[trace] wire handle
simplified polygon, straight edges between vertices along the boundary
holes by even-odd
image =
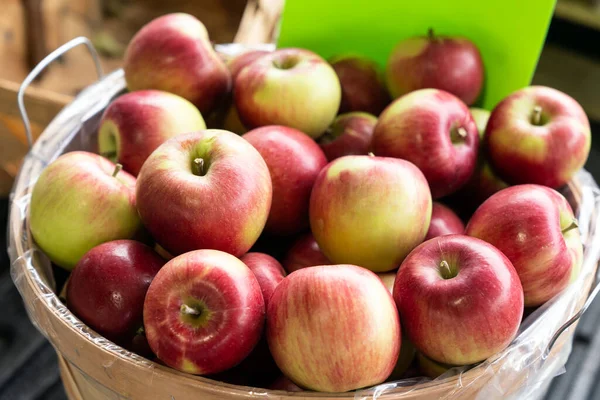
[[[24,92],[31,83],[46,67],[65,53],[74,48],[82,44],[86,46],[94,62],[98,76],[99,81],[104,75],[100,62],[99,56],[91,41],[85,37],[77,37],[64,44],[49,54],[38,64],[35,67],[24,80],[19,89],[17,97],[18,105],[25,129],[27,139],[30,151],[33,145],[33,140],[30,121],[27,114],[24,103]]]
[[[595,285],[588,296],[587,300],[578,312],[561,326],[554,334],[551,339],[545,350],[543,357],[545,359],[549,354],[561,334],[565,331],[580,318],[589,307],[593,301],[600,291],[600,280],[595,283]]]

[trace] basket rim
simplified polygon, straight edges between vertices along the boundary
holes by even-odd
[[[117,70],[89,87],[78,95],[75,100],[64,108],[44,131],[24,161],[13,189],[11,200],[9,222],[9,238],[11,246],[15,245],[16,253],[11,255],[12,268],[16,268],[14,264],[22,264],[20,279],[25,276],[25,287],[17,285],[27,306],[26,291],[37,299],[45,298],[49,301],[38,301],[34,310],[39,312],[41,305],[47,317],[52,317],[55,321],[49,321],[49,325],[59,324],[72,333],[74,338],[85,344],[92,345],[113,358],[121,360],[126,367],[132,368],[139,373],[152,371],[152,374],[161,374],[170,379],[177,377],[185,386],[194,387],[201,385],[203,390],[208,390],[216,394],[234,394],[241,397],[251,395],[273,395],[282,398],[296,399],[300,397],[314,399],[354,399],[362,390],[343,393],[301,392],[290,392],[234,385],[199,376],[190,375],[156,363],[117,346],[89,328],[85,331],[70,321],[78,321],[83,324],[59,299],[52,289],[46,285],[36,269],[24,260],[23,256],[36,249],[30,234],[28,223],[29,217],[22,218],[23,205],[14,201],[15,194],[22,196],[30,193],[34,182],[42,168],[35,165],[37,151],[44,145],[64,138],[49,137],[58,125],[69,117],[69,112],[77,102],[88,101],[103,90],[103,84],[121,85],[119,90],[126,89],[122,70]],[[398,387],[380,395],[384,398],[391,396],[400,396],[409,392],[428,390],[444,392],[456,388],[459,381],[461,386],[467,386],[482,378],[487,379],[484,368],[494,367],[495,360],[493,356],[490,364],[481,364],[459,374],[406,387]],[[37,327],[48,339],[62,356],[75,365],[78,363],[65,354],[63,344],[41,327],[39,322],[34,321]],[[572,180],[569,185],[575,196],[581,199],[581,189],[578,180]],[[593,279],[589,279],[582,283],[586,286],[580,292],[584,301],[590,289]],[[562,340],[553,349],[551,354],[557,352],[567,339],[567,335],[562,335]],[[18,238],[27,237],[27,248],[23,247]],[[591,274],[589,278],[593,278],[595,274]],[[571,316],[566,315],[564,321]]]

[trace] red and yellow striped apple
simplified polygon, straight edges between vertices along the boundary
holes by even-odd
[[[142,90],[124,94],[112,102],[104,112],[100,125],[98,136],[98,146],[100,154],[115,162],[119,162],[127,172],[137,176],[142,165],[151,153],[166,140],[179,134],[206,129],[206,125],[202,116],[195,106],[183,98],[167,92],[155,90]]]
[[[526,306],[538,306],[561,292],[578,273],[583,255],[582,243],[574,214],[567,200],[558,192],[547,187],[529,184],[512,186],[493,195],[478,208],[471,218],[466,229],[466,234],[489,242],[503,252],[513,264],[520,278],[524,290]]]
[[[267,340],[273,356],[281,371],[300,387],[323,392],[343,392],[381,383],[390,375],[396,363],[400,349],[401,331],[397,311],[391,296],[378,277],[366,269],[351,265],[334,265],[304,268],[289,275],[276,289],[271,299],[267,312]]]
[[[370,156],[346,156],[337,159],[327,165],[320,173],[313,188],[310,201],[310,222],[312,232],[323,254],[333,263],[358,265],[376,272],[385,272],[397,268],[409,252],[423,241],[429,227],[432,205],[431,194],[424,176],[416,166],[407,161],[393,158]]]
[[[299,269],[313,266],[326,265],[332,264],[321,251],[313,235],[309,232],[299,237],[286,254],[282,262],[283,266],[288,273],[291,273]]]
[[[313,138],[317,138],[323,134],[334,119],[339,107],[341,95],[340,83],[334,71],[326,61],[316,54],[308,50],[292,48],[278,50],[259,58],[243,69],[238,75],[234,83],[234,101],[241,121],[250,129],[268,125],[283,125],[300,130]]]
[[[257,252],[250,252],[242,256],[240,260],[246,264],[254,274],[260,286],[264,298],[265,308],[267,308],[270,298],[278,284],[285,278],[286,272],[278,261],[274,258],[266,254]]]
[[[486,130],[486,146],[492,165],[499,176],[511,184],[538,184],[556,188],[566,184],[585,163],[590,152],[591,140],[591,133],[589,121],[582,107],[571,97],[555,89],[541,86],[531,86],[515,92],[506,98],[495,107],[489,119]]]
[[[264,301],[259,284],[251,270],[242,262],[232,255],[216,250],[198,250],[183,254],[169,261],[158,273],[149,288],[145,300],[143,313],[146,336],[153,352],[168,366],[190,374],[205,375],[221,372],[237,365],[254,349],[262,334],[265,314]]]
[[[173,13],[156,18],[143,27],[131,40],[124,55],[124,69],[127,86],[130,91],[149,89],[163,90],[180,96],[192,102],[206,116],[224,101],[232,86],[231,77],[225,64],[213,49],[204,25],[192,15],[181,13]]]
[[[425,242],[412,251],[401,265],[394,286],[394,297],[403,323],[403,327],[409,338],[418,350],[433,360],[442,363],[456,365],[466,365],[482,361],[506,348],[515,337],[523,314],[523,290],[517,273],[508,258],[493,246],[481,240],[463,235],[449,235],[438,237]]]
[[[176,136],[162,144],[145,162],[138,177],[136,190],[138,212],[145,226],[160,245],[173,256],[197,249],[216,249],[238,256],[245,254],[256,241],[263,229],[268,216],[271,203],[272,187],[268,168],[258,151],[244,139],[230,132],[221,130],[205,130]]]
[[[461,100],[449,93],[434,89],[423,89],[406,95],[394,101],[380,116],[373,135],[372,144],[373,153],[379,156],[401,158],[412,162],[421,170],[427,179],[434,199],[454,193],[469,180],[475,168],[479,141],[477,128],[468,108]]]
[[[302,132],[295,129],[283,126],[272,125],[254,129],[242,136],[257,150],[265,161],[271,175],[273,197],[269,216],[265,226],[265,231],[272,234],[283,235],[289,235],[297,233],[309,227],[308,209],[311,191],[318,174],[327,163],[327,159],[317,144],[309,137]]]

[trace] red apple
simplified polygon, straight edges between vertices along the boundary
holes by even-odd
[[[286,271],[290,273],[300,269],[313,266],[327,265],[332,264],[321,251],[312,233],[306,233],[296,240],[284,258],[282,264]]]
[[[124,169],[134,175],[138,174],[142,165],[151,153],[166,140],[179,134],[206,129],[205,122],[197,108],[187,100],[174,94],[155,90],[143,90],[125,94],[119,97],[108,106],[103,115],[98,134],[98,144],[100,153],[114,162],[118,162],[123,165]]]
[[[278,284],[285,278],[286,273],[280,263],[272,257],[263,253],[252,252],[246,254],[239,259],[246,264],[254,274],[260,286],[264,299],[265,307],[267,309],[270,298]]]
[[[162,144],[145,162],[137,179],[137,206],[140,216],[146,227],[161,246],[174,255],[197,249],[216,249],[238,256],[245,254],[256,241],[264,227],[271,206],[272,189],[269,171],[261,155],[245,140],[230,132],[219,130],[204,130],[175,137]]]
[[[343,392],[381,383],[390,375],[396,363],[400,348],[401,331],[397,312],[392,297],[377,276],[366,269],[351,265],[306,267],[291,274],[279,284],[271,298],[267,313],[267,340],[273,356],[281,371],[300,387],[323,392]]]
[[[88,326],[107,338],[120,344],[131,343],[138,329],[142,326],[144,298],[151,282],[165,261],[149,247],[139,242],[131,240],[118,240],[101,244],[88,251],[77,264],[71,275],[67,291],[67,307]]]
[[[433,30],[430,29],[428,36],[415,37],[404,40],[397,44],[389,58],[386,70],[387,86],[394,99],[416,90],[427,88],[431,88],[443,90],[455,95],[468,105],[473,104],[479,97],[484,82],[484,67],[479,50],[471,41],[465,38],[433,35]]]
[[[517,185],[498,192],[483,203],[472,216],[465,231],[468,235],[479,238],[494,245],[507,256],[514,266],[520,278],[524,290],[526,306],[538,306],[562,291],[570,282],[573,271],[578,271],[582,260],[582,243],[574,214],[567,200],[559,193],[552,189],[538,185]]]
[[[372,137],[375,126],[377,122],[377,118],[370,114],[362,112],[351,112],[337,117],[324,135],[319,138],[319,144],[329,161],[347,155],[367,155],[369,151]]]
[[[298,386],[289,379],[285,375],[281,375],[278,379],[273,382],[269,387],[269,389],[274,390],[280,390],[288,392],[300,392],[304,390]]]
[[[130,91],[145,89],[155,89],[167,91],[180,96],[192,102],[205,116],[222,103],[231,88],[231,76],[226,66],[213,49],[204,25],[192,15],[181,13],[173,13],[156,18],[143,27],[131,40],[124,56],[124,69],[127,86]]]
[[[379,68],[375,62],[364,57],[356,56],[339,56],[329,60],[339,79],[342,91],[341,104],[340,103],[339,113],[344,113],[356,111],[362,111],[375,115],[379,115],[384,108],[389,104],[391,100],[386,88],[384,80]]]
[[[341,95],[340,83],[334,71],[328,63],[315,53],[303,49],[290,48],[281,49],[261,57],[242,69],[234,83],[234,100],[240,119],[248,129],[269,125],[282,125],[297,129],[314,138],[321,136],[335,118],[339,107]]]
[[[385,157],[363,156],[346,156],[329,163],[319,174],[312,191],[310,203],[310,220],[312,232],[323,254],[334,263],[345,263],[358,265],[376,272],[385,272],[397,268],[409,252],[423,241],[429,227],[432,203],[431,196],[425,177],[417,167],[408,161]]]
[[[327,159],[317,144],[305,134],[295,129],[282,126],[272,125],[254,129],[243,136],[260,154],[268,166],[272,183],[273,196],[271,208],[265,228],[266,232],[279,235],[290,235],[301,231],[309,226],[308,210],[311,191],[318,174],[327,163]]]
[[[539,86],[532,86],[513,93],[497,105],[490,116],[486,130],[486,144],[491,163],[501,178],[512,184],[532,183],[557,188],[567,183],[585,163],[590,152],[591,140],[591,133],[589,121],[582,107],[571,97],[555,89]]]
[[[30,209],[30,225],[31,233],[37,245],[49,258],[53,263],[67,270],[72,270],[84,254],[99,244],[113,240],[134,238],[143,228],[136,207],[135,178],[108,160],[96,154],[80,151],[75,151],[64,154],[51,163],[42,173],[37,180],[32,193]]]
[[[233,256],[218,250],[197,250],[178,256],[167,263],[159,272],[150,286],[144,305],[144,324],[149,345],[153,351],[166,365],[184,372],[202,375],[217,373],[228,369],[240,363],[255,347],[262,334],[265,313],[263,297],[258,283],[252,271],[242,262]]]
[[[506,348],[514,338],[518,330],[523,312],[523,290],[516,271],[509,260],[496,248],[482,240],[462,235],[448,235],[438,237],[425,242],[419,246],[405,259],[400,268],[394,286],[394,297],[407,335],[416,348],[434,361],[455,365],[466,365],[482,361]]]
[[[451,234],[460,234],[464,233],[465,227],[461,219],[449,208],[438,202],[433,202],[431,221],[425,240],[428,240],[435,237]]]
[[[475,168],[479,141],[477,128],[468,108],[461,100],[449,93],[434,89],[423,89],[408,94],[394,101],[381,115],[375,128],[372,141],[373,152],[378,156],[401,158],[412,162],[421,170],[427,179],[434,199],[448,195],[456,191],[468,181]]]

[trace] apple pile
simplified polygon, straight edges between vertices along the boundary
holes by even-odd
[[[251,50],[225,62],[213,49],[204,25],[188,14],[172,14],[155,19],[138,32],[127,48],[124,70],[129,92],[115,99],[105,111],[98,130],[98,154],[78,150],[64,154],[43,171],[32,192],[29,227],[38,246],[55,265],[71,272],[66,292],[66,305],[85,324],[115,343],[177,370],[238,384],[288,390],[349,391],[415,375],[436,376],[453,367],[474,365],[503,351],[516,336],[526,307],[537,307],[560,293],[577,277],[582,261],[582,247],[576,217],[560,190],[585,163],[590,149],[590,125],[580,105],[568,95],[547,87],[527,87],[510,94],[490,112],[473,107],[484,85],[484,64],[476,46],[468,39],[429,35],[404,40],[392,51],[384,76],[376,63],[358,56],[340,56],[327,61],[309,50],[290,48],[268,52]]]

